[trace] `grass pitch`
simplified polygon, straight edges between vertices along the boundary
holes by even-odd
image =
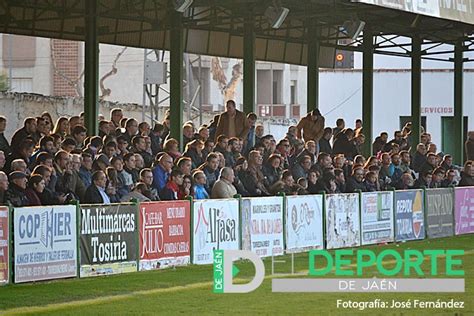
[[[465,274],[466,293],[303,293],[271,293],[271,259],[265,259],[266,279],[256,291],[246,294],[212,294],[212,266],[190,266],[173,269],[110,276],[94,278],[61,280],[31,284],[10,285],[0,288],[0,314],[55,314],[59,315],[122,314],[239,314],[243,315],[264,314],[298,315],[303,314],[319,315],[354,314],[418,315],[422,314],[439,315],[474,315],[474,234],[454,237],[357,248],[373,249],[376,253],[389,248],[400,250],[409,249],[464,249],[463,267]],[[464,309],[405,309],[401,310],[387,309],[337,309],[336,304],[338,299],[356,301],[372,301],[377,298],[385,301],[417,299],[432,301],[453,299],[464,302]],[[308,254],[302,253],[294,256],[295,272],[308,272]],[[253,275],[253,266],[247,262],[241,262],[236,264],[240,270],[238,280],[245,282]],[[291,269],[291,255],[276,258],[287,262],[275,264],[275,273],[289,273]],[[377,275],[375,264],[367,270],[363,278],[369,278]],[[430,266],[426,261],[423,265],[423,271],[429,271]],[[394,262],[387,261],[384,266],[393,266]],[[437,261],[444,267],[444,257]],[[444,273],[444,268],[440,268],[440,278]]]

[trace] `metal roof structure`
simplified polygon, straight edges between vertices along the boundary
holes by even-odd
[[[365,137],[364,154],[371,155],[373,120],[373,77],[374,53],[410,57],[412,62],[411,98],[412,134],[415,144],[420,138],[421,80],[422,58],[454,62],[454,127],[455,159],[459,164],[463,158],[463,65],[468,60],[463,54],[474,49],[474,0],[244,0],[194,0],[191,7],[182,14],[176,11],[173,4],[176,0],[0,0],[0,33],[85,41],[85,121],[89,134],[96,134],[98,127],[98,87],[99,43],[166,50],[170,50],[170,135],[182,144],[183,100],[183,52],[244,59],[243,108],[246,114],[255,110],[255,60],[307,65],[307,99],[308,111],[319,107],[319,68],[334,67],[335,48],[363,52],[362,97],[362,117]],[[290,11],[280,28],[274,29],[265,15],[266,9],[271,5],[286,7]],[[341,27],[347,21],[365,21],[365,29],[353,40],[348,40]]]
[[[239,58],[243,58],[244,23],[252,23],[255,36],[256,56],[257,60],[303,65],[307,65],[307,42],[316,36],[321,44],[320,67],[334,67],[334,48],[361,50],[362,39],[342,46],[338,43],[344,36],[339,27],[346,21],[355,18],[363,20],[374,35],[388,36],[393,35],[410,37],[415,35],[433,42],[452,42],[460,38],[466,38],[474,32],[474,26],[470,24],[386,7],[344,0],[280,0],[281,5],[291,9],[283,25],[278,29],[272,29],[264,14],[265,9],[273,2],[266,0],[195,0],[191,8],[184,14],[182,21],[184,32],[184,51],[190,53]],[[126,46],[170,50],[170,33],[174,10],[170,0],[97,0],[98,41],[102,43]],[[1,0],[0,5],[0,32],[5,33],[84,41],[85,37],[85,10],[86,0]],[[378,53],[385,53],[386,48],[392,48],[397,45],[382,45],[374,47]],[[376,4],[385,2],[378,0],[354,0]],[[390,44],[393,40],[386,40],[383,44]]]

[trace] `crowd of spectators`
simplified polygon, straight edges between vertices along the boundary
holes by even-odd
[[[454,186],[474,186],[474,133],[470,131],[466,145],[467,160],[463,167],[454,165],[451,155],[439,153],[429,133],[423,132],[419,143],[413,143],[410,122],[400,131],[395,131],[391,140],[385,131],[373,142],[373,156],[365,157],[361,154],[365,139],[362,122],[357,120],[353,129],[346,127],[343,119],[337,119],[335,128],[327,127],[324,118],[317,109],[309,113],[295,126],[290,126],[285,137],[278,140],[266,133],[262,125],[257,124],[257,116],[253,113],[245,114],[237,110],[234,101],[227,101],[225,112],[215,116],[209,124],[197,127],[190,121],[182,126],[184,152],[180,151],[179,141],[169,136],[170,122],[168,114],[162,123],[151,124],[124,117],[122,109],[112,109],[109,120],[99,117],[99,136],[87,136],[83,116],[60,117],[55,123],[47,111],[39,117],[25,118],[23,127],[15,132],[10,142],[4,136],[7,120],[0,116],[0,204],[10,203],[15,206],[27,206],[65,204],[75,199],[85,204],[94,203],[106,204],[135,200],[142,201],[175,200],[191,196],[196,199],[229,198],[237,194],[254,197],[274,195],[282,192],[289,194],[345,193],[418,188],[438,188]]]

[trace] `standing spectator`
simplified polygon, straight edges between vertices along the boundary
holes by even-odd
[[[20,144],[24,142],[28,137],[33,140],[33,134],[37,132],[36,131],[37,126],[36,119],[32,117],[29,117],[24,120],[24,126],[20,129],[15,132],[12,138],[11,143],[11,148],[13,152],[17,152],[17,150],[20,146]],[[33,142],[35,145],[34,141]]]
[[[5,155],[3,151],[0,151],[0,171],[3,171],[4,167],[5,167],[6,159]]]
[[[358,154],[357,149],[354,143],[353,136],[354,138],[354,132],[351,128],[347,128],[340,132],[335,138],[333,146],[333,154],[343,154],[347,159],[351,160]]]
[[[467,159],[468,160],[474,160],[474,131],[470,131],[469,133],[468,131],[468,138],[465,143],[465,148]]]
[[[361,119],[356,119],[355,122],[355,128],[353,129],[357,130],[361,130],[363,128],[363,124]]]
[[[219,179],[214,185],[212,189],[212,195],[211,193],[212,198],[231,198],[238,193],[233,184],[234,180],[234,172],[232,168],[228,167],[224,167],[221,171]]]
[[[110,204],[111,202],[109,197],[106,192],[107,180],[106,174],[102,171],[95,171],[92,175],[92,183],[87,189],[83,201],[88,204]]]
[[[197,199],[209,199],[209,195],[205,187],[206,181],[206,177],[203,171],[199,170],[198,170],[193,173],[194,185],[194,198]]]
[[[0,205],[5,205],[5,194],[8,189],[9,184],[7,175],[2,171],[0,171]]]
[[[345,129],[345,122],[343,118],[338,118],[336,121],[336,128],[335,126],[332,130],[332,136],[336,136],[338,133],[344,129]]]
[[[161,200],[178,200],[179,187],[183,184],[184,175],[183,174],[180,170],[172,170],[168,181],[165,186],[164,186],[160,192],[160,196]]]
[[[42,194],[45,188],[45,182],[42,176],[38,174],[34,174],[29,178],[28,183],[27,189],[26,189],[25,193],[28,200],[28,206],[38,206],[42,205],[41,201],[38,195]]]
[[[4,133],[6,129],[7,120],[6,119],[4,116],[0,116],[0,151],[3,151],[6,157],[7,156],[11,153],[11,149],[8,140],[5,138]]]
[[[379,136],[378,135],[372,145],[373,147],[372,154],[375,155],[379,154],[377,153],[381,151],[382,151],[385,146],[387,143],[388,137],[388,133],[384,132],[381,132]]]
[[[264,135],[264,126],[260,124],[255,127],[255,144],[258,144],[261,140],[261,139]]]
[[[297,131],[297,137],[304,140],[306,142],[312,139],[318,145],[316,152],[319,153],[319,141],[323,135],[324,131],[325,124],[325,120],[318,109],[315,109],[307,114],[307,115],[300,120],[296,127]]]
[[[13,206],[18,207],[28,206],[28,199],[26,195],[27,181],[27,174],[17,171],[13,171],[9,176],[10,180],[9,187],[5,194],[5,201],[11,203]]]
[[[332,129],[329,127],[328,127],[324,129],[324,132],[322,137],[319,141],[320,152],[325,152],[329,154],[332,154],[332,150],[330,142],[330,140],[333,134],[332,133]]]
[[[248,131],[248,126],[246,117],[244,113],[236,109],[236,103],[232,100],[228,100],[226,104],[226,112],[220,114],[216,129],[215,138],[216,140],[218,136],[223,134],[230,138],[233,137],[237,137],[242,139],[246,139]]]
[[[244,143],[243,152],[246,156],[255,145],[256,143],[256,133],[255,129],[256,129],[255,125],[256,125],[257,116],[255,113],[251,112],[252,113],[247,114],[247,121],[248,131],[247,136],[244,140]]]

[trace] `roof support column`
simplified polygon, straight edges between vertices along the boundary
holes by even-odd
[[[458,164],[463,164],[463,149],[464,137],[463,133],[464,129],[463,124],[463,62],[464,64],[463,53],[464,49],[462,40],[458,40],[455,45],[454,54],[454,146],[455,150],[453,154],[454,162]]]
[[[182,134],[183,116],[184,109],[183,98],[183,71],[184,49],[184,36],[182,24],[182,15],[177,12],[173,12],[172,23],[170,33],[170,59],[170,137],[171,137],[179,141],[181,151],[183,148]]]
[[[307,61],[307,113],[313,110],[319,108],[319,66],[320,44],[318,36],[319,34],[319,29],[314,21],[312,20],[308,29]]]
[[[362,110],[363,132],[365,136],[365,142],[363,145],[363,155],[367,157],[372,156],[373,128],[373,69],[374,55],[373,34],[367,27],[363,33],[363,66],[362,87]]]
[[[244,24],[244,41],[243,45],[244,55],[244,64],[243,68],[244,72],[243,85],[243,111],[246,113],[255,112],[255,89],[256,85],[255,72],[255,43],[254,20],[252,15],[247,17]]]
[[[416,35],[412,37],[411,67],[411,115],[412,117],[411,140],[410,144],[412,153],[416,152],[416,147],[420,141],[421,121],[421,73],[422,67],[421,54],[421,50],[422,40]]]
[[[85,25],[85,62],[84,85],[84,104],[85,126],[87,129],[89,135],[98,135],[98,121],[99,105],[98,101],[99,75],[99,47],[97,21],[97,1],[89,1],[85,1],[86,10]]]

